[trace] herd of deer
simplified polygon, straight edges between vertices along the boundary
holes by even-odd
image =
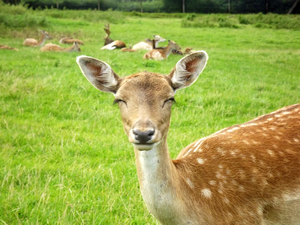
[[[193,53],[192,48],[186,48],[185,53],[181,52],[181,47],[179,46],[173,41],[168,40],[168,45],[165,47],[158,47],[158,43],[167,41],[163,38],[158,35],[153,35],[153,39],[145,39],[145,41],[140,42],[136,44],[132,47],[126,48],[126,44],[122,41],[118,40],[113,40],[109,37],[111,33],[109,24],[106,24],[104,30],[106,34],[106,37],[104,37],[104,46],[100,49],[105,50],[113,50],[117,48],[121,49],[122,52],[135,52],[139,50],[148,50],[148,52],[142,57],[145,59],[149,59],[160,60],[167,59],[170,54],[179,54],[181,55]]]
[[[192,48],[187,48],[183,53],[180,47],[173,41],[168,40],[168,45],[165,47],[158,47],[158,43],[167,41],[158,35],[153,35],[153,39],[145,39],[145,41],[140,42],[136,44],[132,47],[126,48],[126,44],[122,41],[118,40],[113,40],[109,37],[111,33],[109,23],[104,28],[106,35],[104,38],[104,46],[100,49],[104,50],[108,50],[121,49],[122,52],[135,52],[139,50],[149,50],[143,57],[145,59],[149,59],[160,60],[167,59],[170,54],[177,54],[184,55],[189,54],[193,52]],[[81,50],[79,45],[84,45],[83,41],[76,39],[65,37],[59,40],[59,44],[74,44],[69,47],[62,47],[56,44],[50,43],[45,44],[47,39],[53,39],[47,31],[41,31],[41,38],[38,40],[31,38],[27,38],[23,43],[24,46],[36,47],[40,47],[41,52],[42,51],[67,52],[71,52],[75,51],[80,52]],[[6,49],[18,51],[18,49],[13,48],[6,45],[0,45],[0,49]]]

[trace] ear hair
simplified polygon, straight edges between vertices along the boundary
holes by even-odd
[[[179,60],[176,65],[174,69],[170,74],[169,77],[171,78],[173,89],[176,90],[187,87],[194,83],[197,79],[205,67],[208,59],[208,54],[204,51],[198,51],[196,52],[188,55]]]
[[[82,72],[91,84],[98,89],[105,92],[109,92],[114,94],[117,92],[120,79],[120,77],[115,74],[115,73],[108,64],[104,62],[91,57],[86,56],[82,55],[84,56],[78,56],[76,60]]]

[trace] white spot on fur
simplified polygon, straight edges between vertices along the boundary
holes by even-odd
[[[197,158],[197,162],[200,164],[204,164],[204,160],[201,158]]]
[[[250,145],[250,144],[247,140],[243,140],[244,143],[248,145]]]
[[[194,184],[192,183],[190,179],[187,179],[186,181],[188,185],[192,188],[194,188]]]
[[[227,130],[227,132],[232,132],[241,128],[237,127],[234,127],[234,128]]]
[[[219,179],[225,179],[227,177],[223,176],[220,172],[217,172],[216,177]]]
[[[211,190],[207,188],[205,188],[201,190],[201,194],[205,197],[207,198],[211,198],[212,194]]]
[[[224,203],[229,204],[231,202],[227,199],[229,198],[223,198]],[[230,212],[229,214],[232,216]]]
[[[275,156],[274,152],[271,150],[267,150],[268,154],[273,157]]]
[[[214,180],[212,180],[208,182],[210,183],[208,184],[212,185],[216,185],[217,182]]]

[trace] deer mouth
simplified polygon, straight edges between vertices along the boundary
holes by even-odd
[[[154,147],[155,143],[143,144],[136,143],[132,143],[135,149],[139,150],[140,151],[146,151],[150,150]]]

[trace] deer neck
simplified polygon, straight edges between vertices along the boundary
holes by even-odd
[[[76,50],[75,47],[75,45],[73,45],[69,47],[63,49],[64,52],[72,52]]]
[[[46,38],[46,36],[42,33],[40,40],[37,42],[37,46],[43,46],[45,42]]]
[[[180,190],[179,181],[179,177],[176,169],[169,155],[166,141],[162,141],[148,151],[140,151],[135,148],[136,163],[140,187],[143,198],[149,211],[164,224],[185,224],[188,220],[181,215],[185,211],[182,207],[182,198],[178,196],[182,190]]]
[[[167,58],[169,56],[173,48],[172,45],[168,44],[168,45],[164,50],[164,54]]]

